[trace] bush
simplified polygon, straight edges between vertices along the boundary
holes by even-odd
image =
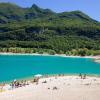
[[[49,54],[51,55],[55,55],[57,53],[53,50],[49,50]]]

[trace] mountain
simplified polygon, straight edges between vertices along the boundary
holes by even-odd
[[[16,5],[8,3],[0,3],[0,23],[3,23],[1,24],[11,22],[13,20],[19,21],[19,20],[23,19],[24,14],[25,12],[23,11],[25,10],[20,7]]]
[[[33,4],[31,8],[22,8],[14,4],[6,3],[0,3],[0,23],[4,24],[2,23],[8,23],[14,21],[20,21],[30,19],[42,17],[48,16],[54,14],[51,10],[47,9],[42,9],[37,6],[38,5]]]
[[[82,20],[92,21],[96,22],[95,21],[85,14],[80,11],[65,12],[61,13],[56,13],[48,9],[43,9],[38,7],[37,5],[33,4],[32,7],[28,8],[22,8],[14,4],[8,3],[0,3],[0,23],[5,23],[14,21],[25,20],[30,19],[28,20],[36,18],[49,17],[54,15],[55,16],[60,18],[73,19],[81,19],[79,20],[83,19]]]
[[[100,49],[100,23],[95,20],[91,18],[87,15],[80,11],[64,12],[60,13],[56,13],[52,11],[49,9],[43,9],[34,4],[29,8],[23,8],[18,6],[14,4],[8,3],[0,3],[0,47],[15,47],[30,48],[34,48],[51,49],[56,51],[60,51],[61,50],[65,52],[67,50],[77,49],[81,48],[85,48],[97,50]]]

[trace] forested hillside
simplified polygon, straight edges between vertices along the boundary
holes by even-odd
[[[100,50],[100,23],[94,20],[87,15],[80,11],[64,12],[60,13],[56,13],[48,9],[44,9],[40,8],[36,5],[32,5],[32,7],[28,8],[22,8],[16,5],[8,3],[0,3],[0,48],[17,48],[15,47],[22,48],[32,48],[45,50],[43,49],[51,50],[53,50],[57,53],[61,52],[66,53],[67,51],[71,51],[74,49],[79,50],[77,49],[82,49],[86,48],[90,50]]]

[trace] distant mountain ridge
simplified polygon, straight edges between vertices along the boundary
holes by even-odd
[[[31,8],[22,8],[16,5],[8,3],[0,3],[0,23],[3,23],[1,24],[13,21],[20,21],[18,20],[22,21],[20,20],[32,19],[36,18],[49,16],[54,14],[51,10],[47,9],[42,9],[37,6],[38,5],[33,4]]]
[[[56,13],[52,11],[49,9],[43,9],[34,4],[29,8],[23,8],[18,6],[14,4],[6,3],[0,3],[0,47],[16,47],[35,48],[43,48],[56,50],[62,50],[62,51],[80,48],[96,49],[100,49],[100,22],[97,21],[91,18],[87,15],[80,11],[64,12],[60,13]],[[56,43],[57,41],[57,45]]]
[[[43,9],[38,7],[37,5],[33,4],[32,7],[28,8],[22,8],[14,4],[8,3],[0,3],[0,23],[3,23],[1,24],[5,23],[13,21],[13,20],[16,21],[29,19],[40,18],[44,17],[57,16],[60,18],[71,18],[69,19],[73,18],[71,19],[76,18],[83,19],[89,21],[95,21],[87,15],[83,13],[80,11],[65,12],[61,13],[56,13],[52,11],[49,9]]]

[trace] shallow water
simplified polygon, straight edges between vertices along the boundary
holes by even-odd
[[[17,55],[10,56],[6,55],[2,55],[1,57],[0,55],[0,82],[8,81],[12,80],[17,79],[28,77],[30,77],[36,74],[58,74],[62,73],[67,74],[77,74],[82,73],[93,74],[100,75],[100,64],[98,63],[96,63],[92,60],[94,59],[88,58],[70,58],[64,57],[48,56],[39,56]]]

